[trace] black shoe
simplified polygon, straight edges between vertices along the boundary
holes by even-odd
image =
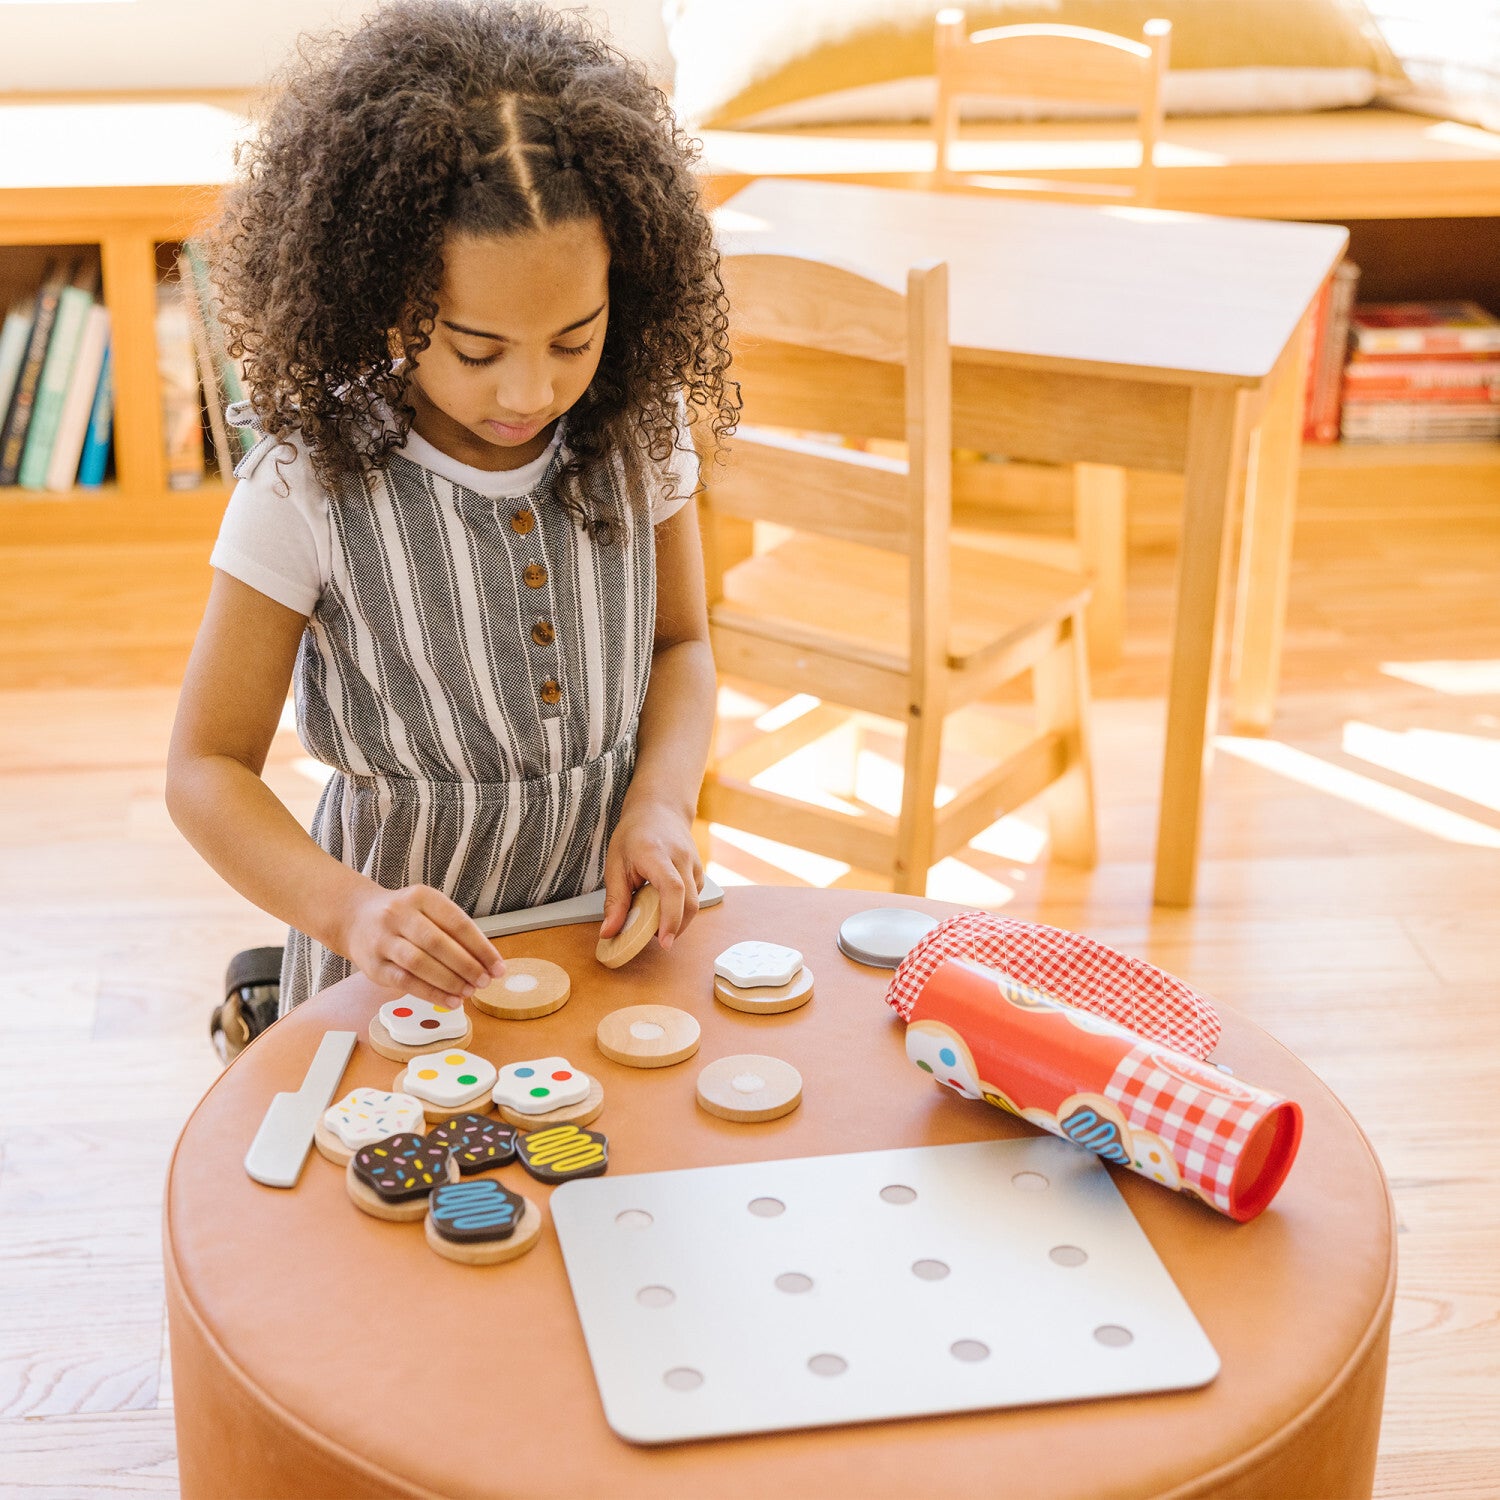
[[[225,980],[225,1000],[212,1011],[210,1023],[211,1040],[222,1061],[227,1064],[277,1019],[279,1000],[279,982],[284,949],[280,947],[262,947],[235,954],[228,967]]]

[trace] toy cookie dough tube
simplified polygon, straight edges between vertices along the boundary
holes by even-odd
[[[1295,1159],[1303,1117],[1297,1103],[1239,1080],[1088,1011],[1077,1009],[989,968],[949,959],[933,972],[913,1003],[906,1038],[908,1058],[939,1082],[967,1098],[982,1099],[1176,1190],[1191,1193],[1237,1221],[1252,1219],[1270,1203]]]

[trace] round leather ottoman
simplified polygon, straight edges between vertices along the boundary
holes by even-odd
[[[1038,1497],[1358,1497],[1372,1490],[1395,1273],[1393,1221],[1383,1174],[1359,1128],[1323,1085],[1268,1035],[1228,1012],[1217,1056],[1241,1076],[1296,1097],[1306,1110],[1302,1152],[1273,1207],[1243,1226],[1123,1170],[1113,1178],[1220,1355],[1222,1372],[1203,1390],[641,1448],[606,1427],[550,1217],[536,1250],[492,1269],[455,1265],[431,1253],[418,1226],[382,1223],[353,1208],[338,1170],[312,1153],[294,1190],[260,1187],[242,1171],[242,1157],[274,1092],[296,1088],[325,1029],[354,1029],[361,1038],[340,1087],[390,1087],[394,1068],[362,1040],[371,1014],[391,995],[357,976],[317,996],[250,1046],[209,1091],[183,1130],[170,1169],[163,1226],[182,1494],[189,1500],[324,1496],[514,1497],[518,1500],[802,1500],[918,1500],[946,1493]],[[901,1024],[882,1002],[889,973],[856,965],[836,951],[837,927],[852,912],[893,901],[946,914],[944,905],[850,891],[735,888],[666,954],[654,946],[618,972],[595,963],[593,925],[554,929],[501,940],[503,953],[551,958],[571,971],[573,999],[551,1017],[514,1023],[476,1014],[472,1050],[499,1060],[561,1053],[603,1080],[613,1173],[997,1138],[1030,1132],[1007,1115],[925,1085],[905,1059]],[[798,946],[816,975],[816,998],[801,1010],[761,1017],[732,1012],[712,999],[713,956],[749,937]],[[804,1104],[768,1124],[730,1124],[696,1107],[693,1084],[702,1064],[741,1051],[773,1053],[801,1070]],[[702,1022],[699,1056],[674,1068],[638,1070],[607,1061],[594,1047],[594,1027],[607,1011],[643,1002],[678,1005]],[[545,1210],[550,1189],[526,1179],[524,1191]]]

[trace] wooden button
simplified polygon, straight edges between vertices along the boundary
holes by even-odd
[[[554,705],[559,702],[562,695],[560,686],[555,679],[548,678],[541,686],[539,690],[539,695],[542,701],[549,705]]]
[[[660,896],[651,885],[643,885],[636,892],[622,928],[614,937],[600,940],[596,948],[596,959],[607,967],[616,968],[630,961],[642,951],[657,933],[660,917]]]
[[[708,1113],[730,1121],[748,1123],[776,1119],[796,1109],[801,1102],[802,1080],[798,1071],[780,1059],[761,1055],[745,1054],[722,1058],[706,1066],[699,1075],[697,1082],[697,1102]]]
[[[714,981],[714,997],[730,1009],[751,1014],[769,1014],[791,1011],[805,1004],[813,998],[813,973],[804,965],[787,985],[773,987],[741,988],[716,975]]]
[[[533,563],[526,567],[522,576],[526,586],[532,589],[541,589],[547,582],[547,573],[545,568],[539,564]]]
[[[536,645],[544,647],[552,644],[555,638],[555,630],[551,623],[544,619],[537,619],[531,630],[531,637]]]
[[[535,527],[535,517],[532,511],[528,509],[520,509],[512,513],[510,520],[510,524],[514,532],[520,535],[529,535]]]
[[[596,1039],[599,1049],[607,1058],[624,1065],[642,1068],[666,1067],[685,1060],[697,1052],[701,1033],[698,1021],[689,1013],[669,1006],[649,1004],[620,1009],[605,1016],[598,1025]]]
[[[501,1263],[517,1258],[533,1248],[540,1238],[543,1222],[541,1210],[525,1196],[517,1195],[524,1206],[519,1222],[508,1236],[499,1239],[458,1241],[447,1238],[438,1230],[431,1212],[426,1215],[425,1236],[430,1248],[443,1257],[462,1264],[485,1265]]]
[[[568,973],[557,964],[541,959],[506,957],[506,974],[477,992],[468,1002],[489,1015],[512,1020],[532,1019],[553,1013],[567,1003],[570,995],[570,979]]]

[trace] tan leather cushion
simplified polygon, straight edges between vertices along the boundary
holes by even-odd
[[[164,1223],[183,1496],[397,1495],[594,1497],[598,1500],[744,1500],[1005,1494],[1039,1497],[1147,1496],[1166,1492],[1234,1496],[1367,1494],[1373,1473],[1394,1266],[1392,1220],[1383,1178],[1363,1136],[1329,1091],[1269,1037],[1227,1011],[1219,1060],[1302,1101],[1307,1125],[1301,1156],[1271,1210],[1245,1226],[1126,1172],[1115,1180],[1222,1357],[1222,1374],[1202,1391],[643,1449],[622,1442],[605,1425],[550,1218],[539,1247],[512,1265],[473,1269],[435,1257],[417,1226],[377,1222],[348,1203],[340,1172],[315,1154],[290,1192],[254,1185],[240,1161],[273,1092],[295,1088],[325,1028],[363,1029],[387,994],[356,977],[314,999],[251,1045],[210,1091],[184,1130],[170,1170]],[[668,955],[654,947],[619,972],[595,964],[595,929],[579,926],[502,940],[503,952],[555,959],[571,970],[573,999],[552,1017],[513,1024],[476,1015],[473,1049],[498,1061],[559,1052],[602,1078],[614,1173],[1021,1135],[1027,1126],[934,1087],[904,1059],[903,1027],[882,1001],[889,974],[856,966],[835,951],[836,927],[851,912],[892,900],[860,892],[741,888],[701,916]],[[711,1000],[711,959],[731,942],[759,936],[799,946],[816,975],[817,997],[801,1010],[764,1018],[732,1012]],[[783,1057],[803,1073],[805,1102],[790,1117],[741,1126],[710,1117],[693,1103],[697,1070],[716,1057],[751,1050]],[[599,1017],[620,1005],[678,1004],[701,1019],[699,1056],[671,1069],[640,1071],[605,1061],[591,1040]],[[393,1067],[360,1042],[341,1087],[388,1086]],[[550,1190],[506,1167],[544,1207]]]

